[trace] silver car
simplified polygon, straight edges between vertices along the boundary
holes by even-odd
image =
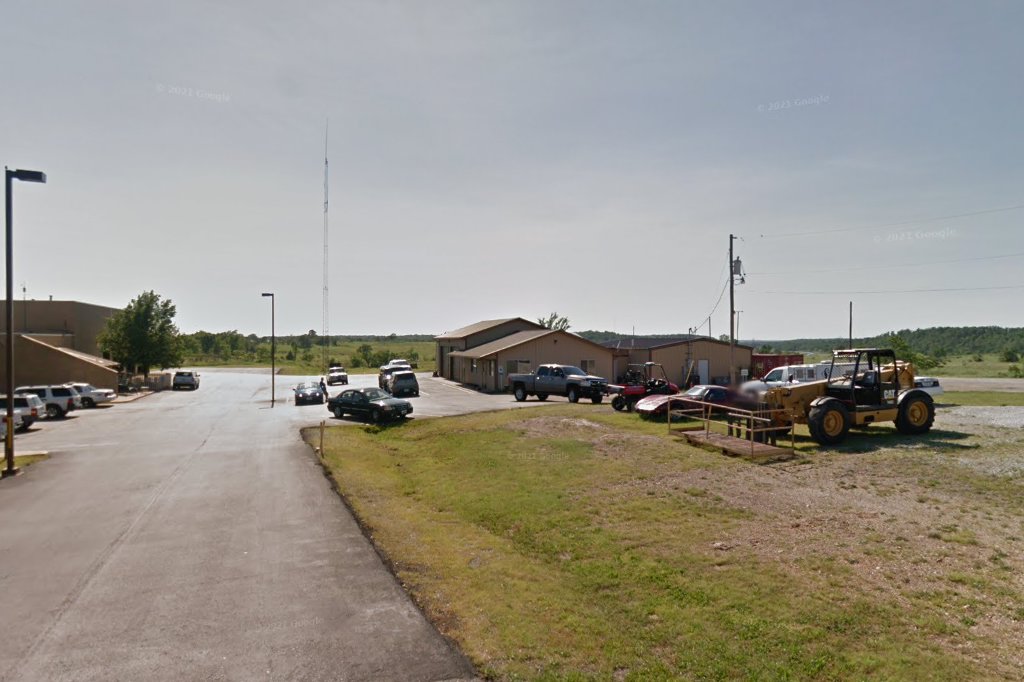
[[[394,396],[405,395],[419,396],[419,385],[415,373],[411,371],[393,371],[388,378],[387,383],[389,392]]]

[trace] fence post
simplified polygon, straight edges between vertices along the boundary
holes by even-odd
[[[324,457],[324,442],[325,424],[325,420],[321,420],[319,427],[319,455],[322,460]]]

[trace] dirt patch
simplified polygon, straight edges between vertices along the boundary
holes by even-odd
[[[580,440],[592,442],[600,438],[602,432],[608,432],[607,426],[583,418],[548,416],[541,416],[511,423],[503,427],[531,437],[569,437]]]
[[[1018,406],[956,406],[942,409],[942,421],[952,426],[966,427],[970,430],[978,426],[993,426],[1014,429],[1024,429],[1024,407]]]

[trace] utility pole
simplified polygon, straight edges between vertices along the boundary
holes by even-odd
[[[730,304],[730,315],[729,319],[730,323],[729,333],[730,343],[730,386],[736,385],[735,359],[734,355],[735,345],[735,338],[734,334],[735,328],[734,274],[734,264],[733,249],[734,235],[729,234],[729,282]]]
[[[849,342],[848,346],[850,350],[853,348],[852,338],[853,318],[853,301],[849,301]]]

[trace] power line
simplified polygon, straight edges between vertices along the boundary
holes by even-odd
[[[980,287],[948,288],[913,289],[875,290],[855,291],[810,291],[806,290],[796,291],[750,291],[747,293],[765,295],[846,295],[857,294],[864,295],[879,294],[912,293],[955,292],[1024,289],[1024,284],[1015,285]]]
[[[833,228],[818,230],[774,234],[762,234],[758,236],[763,239],[786,238],[855,231],[869,231],[898,226],[945,221],[974,216],[1024,209],[1024,204],[1010,206],[987,209],[963,213],[882,224],[871,226],[864,226]]]
[[[750,275],[759,275],[763,276],[772,275],[816,273],[842,272],[879,269],[900,269],[911,267],[989,260],[1019,257],[1024,256],[1024,252],[1018,252],[1009,254],[944,260],[915,263],[908,263],[892,265],[884,265],[864,266],[845,268],[832,268],[812,270],[801,269],[797,270],[793,269],[785,271],[746,273]]]

